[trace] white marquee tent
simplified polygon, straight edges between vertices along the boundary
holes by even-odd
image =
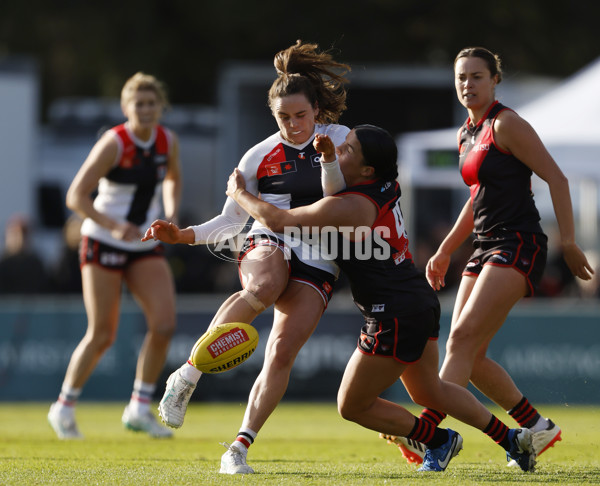
[[[600,181],[600,58],[563,82],[563,83],[546,95],[519,108],[517,112],[532,124],[553,156],[565,173],[570,176],[590,178]]]

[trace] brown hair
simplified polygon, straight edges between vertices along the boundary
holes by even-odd
[[[322,123],[335,123],[346,108],[346,91],[344,86],[348,81],[343,75],[350,71],[350,65],[336,62],[328,52],[318,52],[318,44],[303,44],[300,39],[294,45],[277,53],[274,59],[274,65],[278,75],[277,79],[273,82],[268,94],[268,105],[272,109],[273,101],[278,98],[300,93],[305,95],[313,107],[318,107],[319,111],[315,122]]]
[[[121,103],[126,104],[133,96],[137,91],[146,90],[153,91],[157,96],[159,102],[166,108],[169,104],[165,86],[154,76],[141,72],[137,72],[125,82],[121,92]]]
[[[487,49],[482,47],[469,47],[461,50],[455,58],[454,65],[460,58],[467,57],[478,57],[485,61],[492,77],[497,75],[497,82],[500,83],[502,79],[501,59],[498,55],[493,53]]]

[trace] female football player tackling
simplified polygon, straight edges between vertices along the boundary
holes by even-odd
[[[243,290],[230,296],[217,311],[210,326],[231,322],[251,323],[264,309],[274,304],[274,321],[266,347],[263,367],[251,390],[245,415],[236,440],[222,456],[220,472],[225,474],[252,473],[252,468],[246,462],[248,448],[285,393],[295,358],[316,327],[329,301],[339,270],[334,262],[317,258],[306,258],[299,247],[290,252],[283,235],[276,235],[256,221],[247,236],[239,257],[239,268]],[[239,168],[248,181],[248,190],[284,208],[295,207],[312,203],[323,197],[322,172],[324,181],[336,184],[343,179],[338,164],[322,165],[312,143],[316,134],[327,132],[336,143],[342,143],[350,129],[335,123],[345,108],[346,91],[344,73],[349,67],[336,61],[327,53],[318,51],[318,45],[298,43],[276,54],[274,63],[278,76],[270,88],[268,102],[280,130],[249,150],[240,161]],[[168,243],[203,244],[223,241],[240,233],[250,216],[232,200],[228,199],[221,214],[204,224],[183,229],[162,220],[154,221],[143,239],[158,239]],[[165,394],[159,406],[160,417],[171,427],[182,426],[189,399],[202,373],[187,362],[169,377]],[[314,257],[317,252],[308,250],[308,254]]]
[[[562,430],[549,419],[542,417],[516,386],[506,371],[497,363],[486,356],[488,345],[503,324],[511,308],[523,297],[533,295],[544,270],[547,252],[547,238],[540,225],[540,217],[531,192],[532,171],[548,184],[559,229],[564,258],[572,273],[583,280],[590,280],[593,269],[576,243],[573,216],[568,181],[531,126],[513,111],[495,100],[495,87],[502,79],[500,59],[487,49],[476,47],[461,50],[454,61],[455,85],[458,98],[470,115],[458,133],[460,171],[464,181],[470,187],[471,195],[451,230],[427,265],[426,274],[430,285],[437,290],[444,286],[444,279],[453,252],[473,233],[475,250],[464,269],[455,304],[446,355],[440,374],[443,380],[465,386],[470,382],[503,409],[522,426],[532,429],[534,450],[538,456],[560,439]],[[419,462],[422,448],[399,437],[397,442],[407,459]],[[423,411],[421,417],[438,426],[446,415],[432,407]]]
[[[380,398],[381,393],[400,378],[414,402],[443,410],[456,418],[481,430],[506,450],[508,457],[515,460],[525,472],[533,470],[535,463],[530,431],[524,428],[510,429],[496,418],[464,387],[443,381],[438,376],[438,341],[440,306],[436,296],[423,275],[413,264],[400,208],[400,190],[397,180],[397,150],[393,138],[383,129],[369,125],[361,125],[350,131],[345,142],[336,148],[329,137],[317,135],[314,144],[328,164],[338,160],[347,188],[308,206],[284,210],[262,201],[246,190],[243,174],[237,168],[229,179],[227,193],[253,217],[274,231],[283,232],[298,228],[335,228],[334,236],[337,242],[331,254],[349,279],[354,300],[365,319],[356,350],[348,362],[338,394],[338,408],[341,416],[368,428],[386,434],[405,437],[426,444],[427,451],[421,471],[443,471],[462,447],[462,437],[455,431],[434,426],[426,420],[415,416],[399,405]]]

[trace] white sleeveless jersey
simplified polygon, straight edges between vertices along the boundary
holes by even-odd
[[[156,219],[160,217],[162,212],[162,182],[166,174],[172,134],[165,128],[158,125],[147,142],[139,140],[127,127],[125,123],[110,129],[118,144],[118,152],[113,168],[99,180],[98,193],[94,201],[94,209],[120,222],[128,221],[139,226],[141,234]],[[108,229],[99,225],[89,217],[82,223],[81,234],[121,249],[131,251],[147,251],[160,243],[153,240],[142,242],[140,240],[126,241],[114,238]]]

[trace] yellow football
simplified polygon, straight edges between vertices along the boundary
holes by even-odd
[[[220,324],[208,329],[196,342],[192,351],[190,359],[193,365],[199,370],[205,373],[221,373],[232,369],[244,362],[252,355],[256,348],[259,340],[258,332],[252,325],[238,322]]]

